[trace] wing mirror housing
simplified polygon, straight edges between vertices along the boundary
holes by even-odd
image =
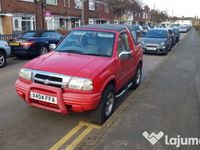
[[[131,56],[132,52],[130,51],[123,51],[119,54],[119,58],[122,60],[129,59],[132,55]]]
[[[56,49],[57,45],[53,43],[49,45],[49,50],[54,51]]]

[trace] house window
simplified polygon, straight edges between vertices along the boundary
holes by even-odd
[[[34,0],[22,0],[20,1],[30,2],[34,2]]]
[[[82,0],[74,0],[76,10],[77,9],[82,9]]]
[[[19,27],[19,23],[18,19],[15,19],[14,21],[14,25],[15,29],[17,29],[18,31]]]
[[[53,5],[57,5],[57,0],[46,0],[46,4]]]
[[[36,26],[35,28],[35,18],[33,15],[32,17],[28,16],[26,17],[13,17],[13,30],[16,31],[22,31],[35,30]]]
[[[92,0],[90,0],[89,3],[89,10],[91,11],[95,11],[95,2]]]
[[[49,30],[53,30],[61,28],[60,27],[60,19],[57,17],[52,17],[52,19],[47,22],[47,29]]]

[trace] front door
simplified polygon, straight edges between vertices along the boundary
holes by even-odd
[[[118,42],[118,47],[117,51],[118,59],[118,66],[117,75],[119,83],[119,87],[122,88],[124,84],[125,85],[130,79],[130,69],[132,65],[133,67],[133,55],[131,51],[132,51],[130,47],[128,36],[127,32],[122,32],[119,37]],[[130,55],[129,55],[125,58],[121,59],[119,56],[121,52],[125,52],[123,51],[130,52],[131,52]]]

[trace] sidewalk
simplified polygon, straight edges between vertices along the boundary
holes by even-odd
[[[174,49],[164,64],[153,74],[151,79],[136,91],[137,97],[133,94],[128,95],[127,105],[125,109],[100,139],[95,140],[99,142],[92,148],[96,150],[141,150],[169,150],[177,148],[174,146],[167,146],[165,143],[165,138],[163,137],[153,146],[142,135],[146,130],[149,134],[153,132],[158,133],[161,131],[170,137],[177,137],[178,134],[182,137],[195,137],[200,138],[200,98],[199,100],[200,86],[200,35],[193,28],[184,39]],[[180,149],[193,149],[191,150],[199,149],[200,145],[198,146],[181,146]]]

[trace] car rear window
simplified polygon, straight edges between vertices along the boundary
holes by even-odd
[[[27,32],[23,33],[20,37],[25,38],[34,37],[36,34],[36,32]]]

